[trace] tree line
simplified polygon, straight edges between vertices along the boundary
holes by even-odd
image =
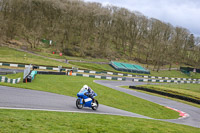
[[[41,38],[45,38],[56,42],[56,49],[67,55],[84,57],[88,56],[96,58],[106,58],[111,60],[118,59],[136,60],[136,61],[150,65],[154,65],[154,70],[158,71],[162,65],[168,65],[170,66],[175,63],[184,64],[199,68],[200,66],[200,37],[194,37],[187,28],[179,27],[175,27],[168,23],[166,23],[154,18],[149,18],[138,12],[130,11],[124,8],[120,8],[115,6],[103,6],[99,3],[87,3],[80,0],[0,0],[0,39],[6,41],[18,38],[24,39],[31,48],[35,48],[39,46]]]

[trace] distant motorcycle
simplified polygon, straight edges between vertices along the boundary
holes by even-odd
[[[95,101],[94,103],[91,98],[83,94],[87,92],[87,90],[85,90],[85,91],[77,93],[77,97],[78,97],[76,101],[76,105],[78,109],[82,109],[84,107],[88,107],[94,109],[92,110],[97,110],[97,109],[99,105],[97,100],[95,98],[94,102]],[[96,92],[94,97],[97,96]]]

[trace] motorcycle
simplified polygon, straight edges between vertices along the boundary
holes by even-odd
[[[77,97],[78,97],[76,101],[76,106],[78,109],[82,109],[84,107],[88,107],[94,109],[92,110],[97,110],[97,109],[99,105],[97,100],[95,98],[94,103],[91,98],[84,94],[88,91],[86,89],[85,91],[77,93]],[[96,92],[95,95],[93,97],[97,96]]]

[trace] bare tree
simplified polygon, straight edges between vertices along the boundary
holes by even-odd
[[[131,60],[136,60],[142,63],[146,63],[148,68],[149,65],[153,65],[155,70],[159,71],[162,65],[169,64],[169,71],[174,63],[193,65],[197,67],[200,59],[198,46],[199,42],[197,38],[186,29],[181,27],[174,27],[159,20],[153,18],[149,19],[145,16],[138,12],[132,12],[124,8],[112,6],[103,6],[99,3],[93,3],[91,2],[87,3],[81,0],[4,0],[0,0],[0,39],[7,41],[18,38],[26,41],[28,46],[33,49],[38,47],[41,39],[53,40],[57,45],[53,48],[58,51],[62,51],[65,55],[79,56],[83,57],[88,56],[99,58],[115,59],[120,58]]]

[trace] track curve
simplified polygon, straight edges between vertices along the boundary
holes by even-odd
[[[200,128],[200,109],[196,107],[192,106],[182,103],[168,99],[151,95],[143,93],[128,89],[125,89],[118,86],[122,86],[137,85],[145,84],[143,83],[134,82],[126,81],[113,81],[99,80],[95,80],[94,82],[104,86],[109,87],[116,90],[127,93],[134,96],[147,100],[161,105],[166,106],[180,110],[189,114],[189,117],[181,119],[177,119],[161,120],[164,121],[170,122],[174,123],[187,125]]]
[[[71,112],[90,113],[105,114],[125,116],[142,118],[149,119],[154,119],[149,117],[148,117],[137,114],[122,110],[100,104],[100,108],[96,111],[92,111],[94,110],[87,108],[81,109],[81,110],[76,108],[75,101],[76,103],[76,98],[68,96],[62,95],[46,92],[26,89],[10,87],[2,86],[0,86],[0,109],[8,108],[9,109],[16,109],[39,110],[54,111],[67,112]],[[124,92],[137,97],[156,103],[165,106],[171,107],[185,112],[189,114],[190,116],[186,118],[182,119],[164,120],[163,119],[160,121],[165,121],[174,123],[187,125],[200,128],[200,109],[192,106],[171,100],[146,94],[132,90],[126,89],[119,87],[120,86],[124,86],[144,84],[146,83],[133,82],[129,81],[119,81],[97,80],[93,81],[98,84],[106,86],[119,91]]]
[[[16,109],[35,110],[58,111],[63,112],[72,112],[91,113],[104,114],[117,115],[135,117],[150,119],[153,119],[148,117],[137,114],[122,110],[100,104],[98,110],[94,111],[93,110],[88,108],[78,109],[76,107],[76,98],[68,96],[62,95],[46,92],[33,90],[18,88],[2,86],[0,86],[0,109],[6,109],[4,108],[12,109]]]

